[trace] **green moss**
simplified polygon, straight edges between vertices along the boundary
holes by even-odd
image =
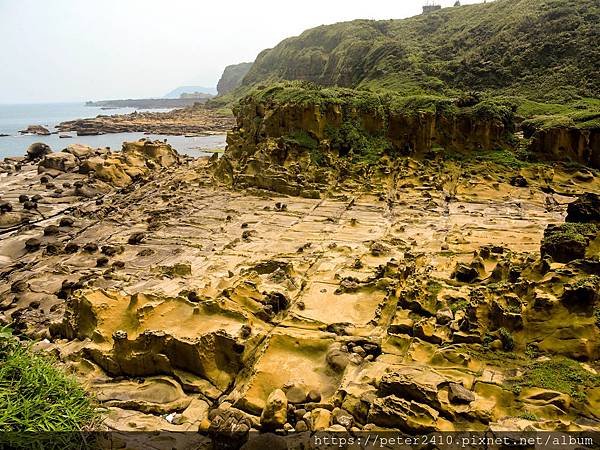
[[[569,241],[575,241],[583,244],[587,244],[588,240],[587,236],[598,232],[599,230],[597,224],[581,223],[564,223],[544,235],[544,244],[558,244]]]
[[[494,151],[482,151],[477,154],[476,159],[479,161],[489,162],[495,164],[501,165],[512,168],[517,169],[523,168],[531,165],[531,163],[527,160],[530,159],[529,155],[506,149],[502,149]]]
[[[533,413],[529,412],[527,412],[519,415],[518,418],[531,421],[538,421],[538,417]]]
[[[554,358],[546,361],[536,361],[527,366],[523,375],[510,381],[516,393],[520,393],[521,389],[525,387],[536,387],[561,392],[570,395],[574,398],[581,400],[585,400],[585,390],[591,388],[600,387],[600,375],[591,373],[586,370],[576,361],[564,358]]]
[[[449,307],[453,313],[455,313],[459,311],[464,310],[469,306],[469,302],[468,301],[464,299],[460,299],[459,301],[453,302],[449,305]]]
[[[349,157],[353,163],[359,163],[374,164],[385,154],[391,150],[391,145],[387,139],[381,135],[372,135],[365,130],[356,122],[346,122],[340,127],[328,127],[326,131],[327,138],[330,140],[331,147],[338,150],[340,155]]]
[[[511,351],[514,349],[515,345],[514,340],[510,332],[505,328],[500,328],[498,331],[499,336],[501,341],[502,341],[503,347],[505,351]]]
[[[428,280],[426,287],[427,293],[427,297],[429,301],[433,302],[437,300],[439,294],[443,288],[443,285],[439,282],[435,280]]]

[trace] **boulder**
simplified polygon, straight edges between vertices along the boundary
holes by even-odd
[[[566,222],[572,222],[586,223],[591,222],[600,223],[600,195],[593,193],[585,193],[579,197],[576,201],[569,204],[567,210]]]
[[[312,411],[310,416],[311,420],[311,427],[312,431],[322,431],[327,429],[330,425],[332,415],[330,411],[323,408],[317,408]]]
[[[381,379],[379,386],[380,393],[384,396],[389,395],[394,395],[398,397],[432,405],[439,405],[438,394],[438,390],[439,386],[446,382],[445,378],[430,369],[421,367],[402,366],[400,367],[395,367],[393,371],[384,375]]]
[[[289,403],[295,404],[299,404],[307,402],[308,393],[308,389],[305,384],[299,383],[295,383],[288,387],[285,393]]]
[[[475,400],[475,396],[472,392],[468,390],[463,386],[459,384],[455,383],[449,383],[448,398],[451,403],[464,404],[469,404]]]
[[[552,257],[554,261],[562,263],[567,263],[574,260],[584,258],[591,238],[595,236],[598,230],[595,224],[568,223],[559,225],[549,225],[544,232],[544,237],[542,241],[541,250],[542,257],[547,255]]]
[[[78,167],[78,161],[76,157],[69,153],[61,152],[59,153],[52,153],[45,156],[43,158],[40,162],[38,168],[38,172],[42,173],[47,169],[57,170],[63,172],[68,172],[72,171]]]
[[[20,130],[19,133],[24,134],[33,134],[41,136],[47,136],[51,134],[49,130],[43,126],[39,125],[30,125],[24,130]]]
[[[79,159],[85,159],[90,157],[94,155],[95,151],[92,147],[81,144],[71,144],[63,151],[70,154]]]
[[[437,424],[439,412],[427,405],[390,395],[386,397],[376,399],[371,407],[368,416],[368,422],[376,425],[380,427],[391,428],[397,428],[409,433],[428,433],[438,430]]]
[[[39,159],[52,152],[51,148],[47,144],[41,143],[33,143],[28,147],[27,152],[27,158],[30,160],[35,160]]]
[[[280,428],[282,428],[287,421],[287,414],[288,400],[284,392],[280,389],[275,389],[268,397],[264,408],[261,415],[260,422],[263,430],[274,430]]]

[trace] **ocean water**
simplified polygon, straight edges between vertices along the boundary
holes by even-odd
[[[72,139],[59,138],[58,134],[53,134],[49,136],[20,135],[19,130],[25,129],[30,125],[44,125],[50,132],[57,131],[53,128],[61,122],[75,119],[95,117],[99,115],[126,114],[136,110],[131,108],[124,108],[104,110],[98,107],[89,107],[81,103],[54,103],[50,104],[22,104],[16,105],[0,104],[0,134],[9,134],[5,137],[0,137],[0,158],[15,156],[23,156],[30,145],[35,142],[42,142],[47,144],[55,151],[60,151],[68,145],[74,143],[79,143],[95,147],[109,147],[114,150],[120,150],[123,141],[132,141],[143,138],[166,140],[180,153],[192,156],[200,156],[211,154],[215,150],[221,150],[225,148],[225,135],[193,137],[158,135],[146,135],[142,133],[121,133],[92,136],[78,136],[74,133],[60,133],[72,135]],[[144,110],[157,112],[167,110]]]

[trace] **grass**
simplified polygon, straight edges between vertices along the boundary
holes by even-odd
[[[0,329],[0,432],[57,432],[88,431],[92,428],[98,417],[94,403],[86,394],[83,388],[71,377],[55,366],[51,358],[37,354],[11,336],[9,329]]]
[[[522,388],[531,387],[536,387],[561,392],[569,395],[578,400],[583,401],[586,397],[585,393],[586,389],[600,387],[600,375],[594,374],[586,370],[576,361],[565,358],[553,358],[545,361],[537,361],[530,364],[526,367],[525,372],[521,376],[511,380],[513,391],[517,394],[521,393]]]

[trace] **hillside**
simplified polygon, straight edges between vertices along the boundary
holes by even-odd
[[[451,95],[459,91],[479,91],[505,95],[515,95],[537,100],[562,102],[581,97],[600,97],[600,79],[595,71],[600,64],[600,3],[596,0],[498,0],[492,3],[446,8],[437,12],[401,20],[376,21],[362,20],[318,27],[283,41],[274,48],[262,52],[243,81],[246,86],[279,79],[312,81],[324,85],[395,90],[403,94],[436,93]]]
[[[219,95],[224,95],[240,86],[243,80],[253,63],[250,62],[240,63],[241,64],[230,65],[226,67],[218,83],[217,88]]]

